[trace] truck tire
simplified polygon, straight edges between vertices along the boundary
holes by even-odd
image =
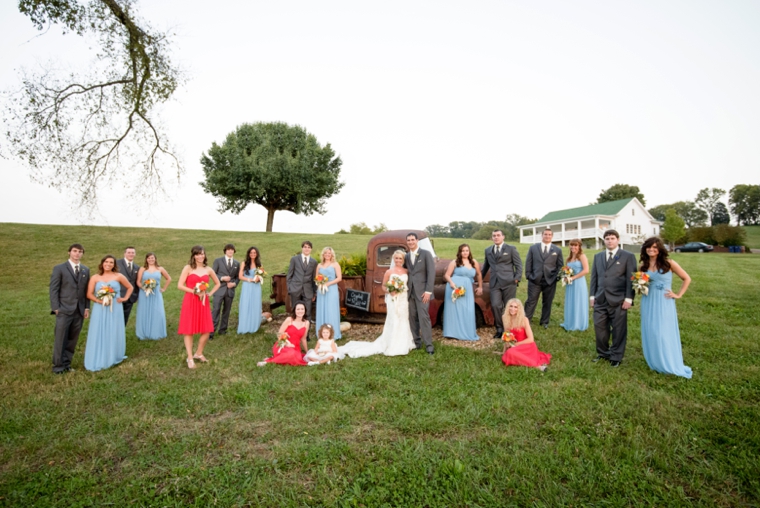
[[[485,320],[481,309],[476,305],[475,308],[475,316],[476,328],[481,328],[486,326]]]

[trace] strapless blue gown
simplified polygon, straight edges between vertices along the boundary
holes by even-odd
[[[242,281],[241,295],[239,302],[239,322],[237,332],[238,334],[251,333],[257,332],[260,328],[262,312],[262,285],[259,281],[257,283]],[[254,274],[247,270],[244,274],[246,278],[253,278]]]
[[[560,326],[569,331],[584,331],[588,329],[589,323],[589,300],[588,287],[585,276],[574,281],[572,285],[565,286],[564,321]],[[567,266],[573,269],[577,275],[583,270],[582,264],[580,260],[568,262]]]
[[[124,317],[122,304],[117,302],[115,297],[111,305],[107,307],[97,303],[92,303],[84,361],[85,368],[90,371],[96,371],[105,369],[119,363],[125,359],[126,343]],[[95,286],[95,293],[108,283],[115,291],[115,296],[119,297],[121,287],[118,281],[106,282],[97,282]]]
[[[475,267],[469,268],[462,266],[454,269],[451,279],[457,287],[462,286],[465,290],[465,295],[452,302],[451,297],[453,290],[450,285],[446,284],[445,289],[443,323],[443,336],[461,340],[474,341],[479,340],[476,329],[475,313],[474,288],[473,282],[476,274]]]
[[[161,287],[162,276],[160,271],[150,272],[146,270],[143,273],[139,288],[134,289],[139,291],[136,324],[136,334],[139,339],[144,340],[157,340],[167,337],[167,329],[165,312],[163,299],[163,295],[160,289]],[[142,288],[142,283],[151,278],[157,281],[156,287],[151,295],[147,295]]]
[[[333,327],[335,334],[334,339],[341,339],[340,324],[340,299],[338,285],[332,285],[327,288],[327,292],[324,294],[317,288],[317,295],[316,328],[318,334],[319,328],[325,323],[329,324]],[[318,273],[327,276],[330,282],[336,278],[336,273],[334,267],[329,267],[325,269],[320,267]]]
[[[651,369],[662,373],[675,375],[687,378],[692,378],[692,371],[690,367],[684,365],[683,360],[680,336],[675,299],[665,298],[665,292],[671,288],[672,280],[672,270],[664,274],[648,271],[650,282],[648,295],[641,295],[641,328],[643,353],[647,363]]]

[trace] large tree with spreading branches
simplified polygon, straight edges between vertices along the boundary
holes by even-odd
[[[58,24],[65,33],[74,33],[95,42],[99,52],[82,73],[67,74],[57,71],[52,63],[42,68],[21,70],[21,84],[17,89],[5,91],[6,101],[4,117],[8,129],[5,133],[10,153],[31,169],[33,179],[68,193],[90,212],[97,205],[98,189],[105,185],[139,183],[140,189],[162,189],[166,168],[178,178],[183,170],[156,118],[155,107],[169,99],[181,82],[181,73],[169,58],[169,34],[151,28],[137,13],[135,0],[19,0],[19,10],[41,31]]]
[[[242,125],[228,135],[222,144],[213,143],[207,154],[202,155],[201,161],[206,179],[201,184],[204,190],[219,199],[219,212],[231,211],[237,215],[251,203],[263,206],[268,211],[266,231],[271,233],[275,211],[282,210],[305,215],[316,213],[325,214],[326,200],[340,191],[344,184],[339,179],[342,162],[332,149],[329,143],[322,147],[314,136],[299,126],[290,126],[284,123],[257,123]]]

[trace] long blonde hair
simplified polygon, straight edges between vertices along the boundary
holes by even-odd
[[[327,246],[322,249],[320,256],[320,262],[323,263],[325,262],[324,257],[325,253],[329,251],[332,255],[331,259],[331,263],[337,262],[335,252],[331,247]]]
[[[502,317],[505,330],[509,330],[517,328],[524,328],[525,316],[524,308],[522,303],[517,297],[509,300],[505,306],[505,310]],[[515,316],[511,316],[508,309],[511,302],[516,302],[518,305],[518,311]]]

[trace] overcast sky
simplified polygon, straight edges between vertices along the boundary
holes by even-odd
[[[618,182],[639,186],[649,206],[694,198],[699,189],[760,182],[760,1],[651,1],[623,2],[511,1],[436,2],[234,1],[219,2],[144,0],[137,7],[156,29],[171,27],[176,34],[173,56],[190,78],[161,115],[187,169],[180,185],[169,192],[173,198],[153,204],[149,215],[113,190],[95,224],[263,231],[267,222],[264,208],[250,204],[240,215],[218,214],[216,201],[201,190],[200,156],[243,122],[278,121],[301,125],[342,156],[344,189],[327,203],[327,214],[307,217],[280,211],[275,216],[274,231],[330,233],[360,221],[397,228],[417,228],[454,221],[502,220],[509,212],[537,218],[550,211],[594,203],[600,191]],[[18,13],[15,1],[0,3],[0,87],[7,89],[18,83],[17,69],[53,58],[76,65],[91,58],[84,43],[75,35],[62,36],[55,29],[40,37],[28,19]],[[16,161],[0,159],[5,193],[0,203],[0,221],[63,224],[83,223],[65,195],[31,182],[28,171]],[[43,198],[45,206],[29,205],[32,196]],[[403,194],[383,196],[380,185]]]

